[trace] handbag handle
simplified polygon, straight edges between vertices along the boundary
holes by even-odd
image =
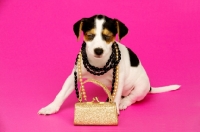
[[[107,95],[108,95],[109,101],[111,103],[113,103],[114,102],[110,92],[106,86],[107,85],[105,85],[97,80],[93,79],[88,79],[82,83],[84,84],[88,82],[91,82],[103,88]],[[80,95],[81,98],[79,98],[79,101],[82,102],[82,98]],[[80,91],[80,93],[81,93],[81,92]]]

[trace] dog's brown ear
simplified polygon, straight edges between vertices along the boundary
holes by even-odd
[[[118,36],[119,38],[119,42],[128,32],[128,28],[124,25],[126,24],[124,24],[118,20],[116,19],[115,18],[117,29]]]
[[[80,35],[82,30],[83,22],[84,19],[82,19],[78,21],[73,25],[73,30],[78,40],[79,40]]]

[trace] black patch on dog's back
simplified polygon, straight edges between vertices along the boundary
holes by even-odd
[[[137,56],[132,50],[127,47],[127,48],[129,55],[130,63],[132,67],[137,67],[139,64],[139,60]]]

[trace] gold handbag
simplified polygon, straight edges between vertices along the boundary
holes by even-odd
[[[82,102],[82,97],[79,101],[81,102],[76,103],[75,106],[74,121],[74,125],[118,125],[118,116],[117,111],[116,104],[117,103],[113,102],[113,98],[111,96],[110,92],[105,85],[101,84],[99,81],[92,79],[87,79],[83,84],[87,82],[92,82],[102,87],[107,94],[109,98],[109,102],[99,102],[98,98],[97,97],[93,98],[93,101],[91,102]]]

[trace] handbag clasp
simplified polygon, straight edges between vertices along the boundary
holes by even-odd
[[[94,97],[92,101],[92,103],[97,102],[99,103],[100,101],[99,102],[98,97]]]

